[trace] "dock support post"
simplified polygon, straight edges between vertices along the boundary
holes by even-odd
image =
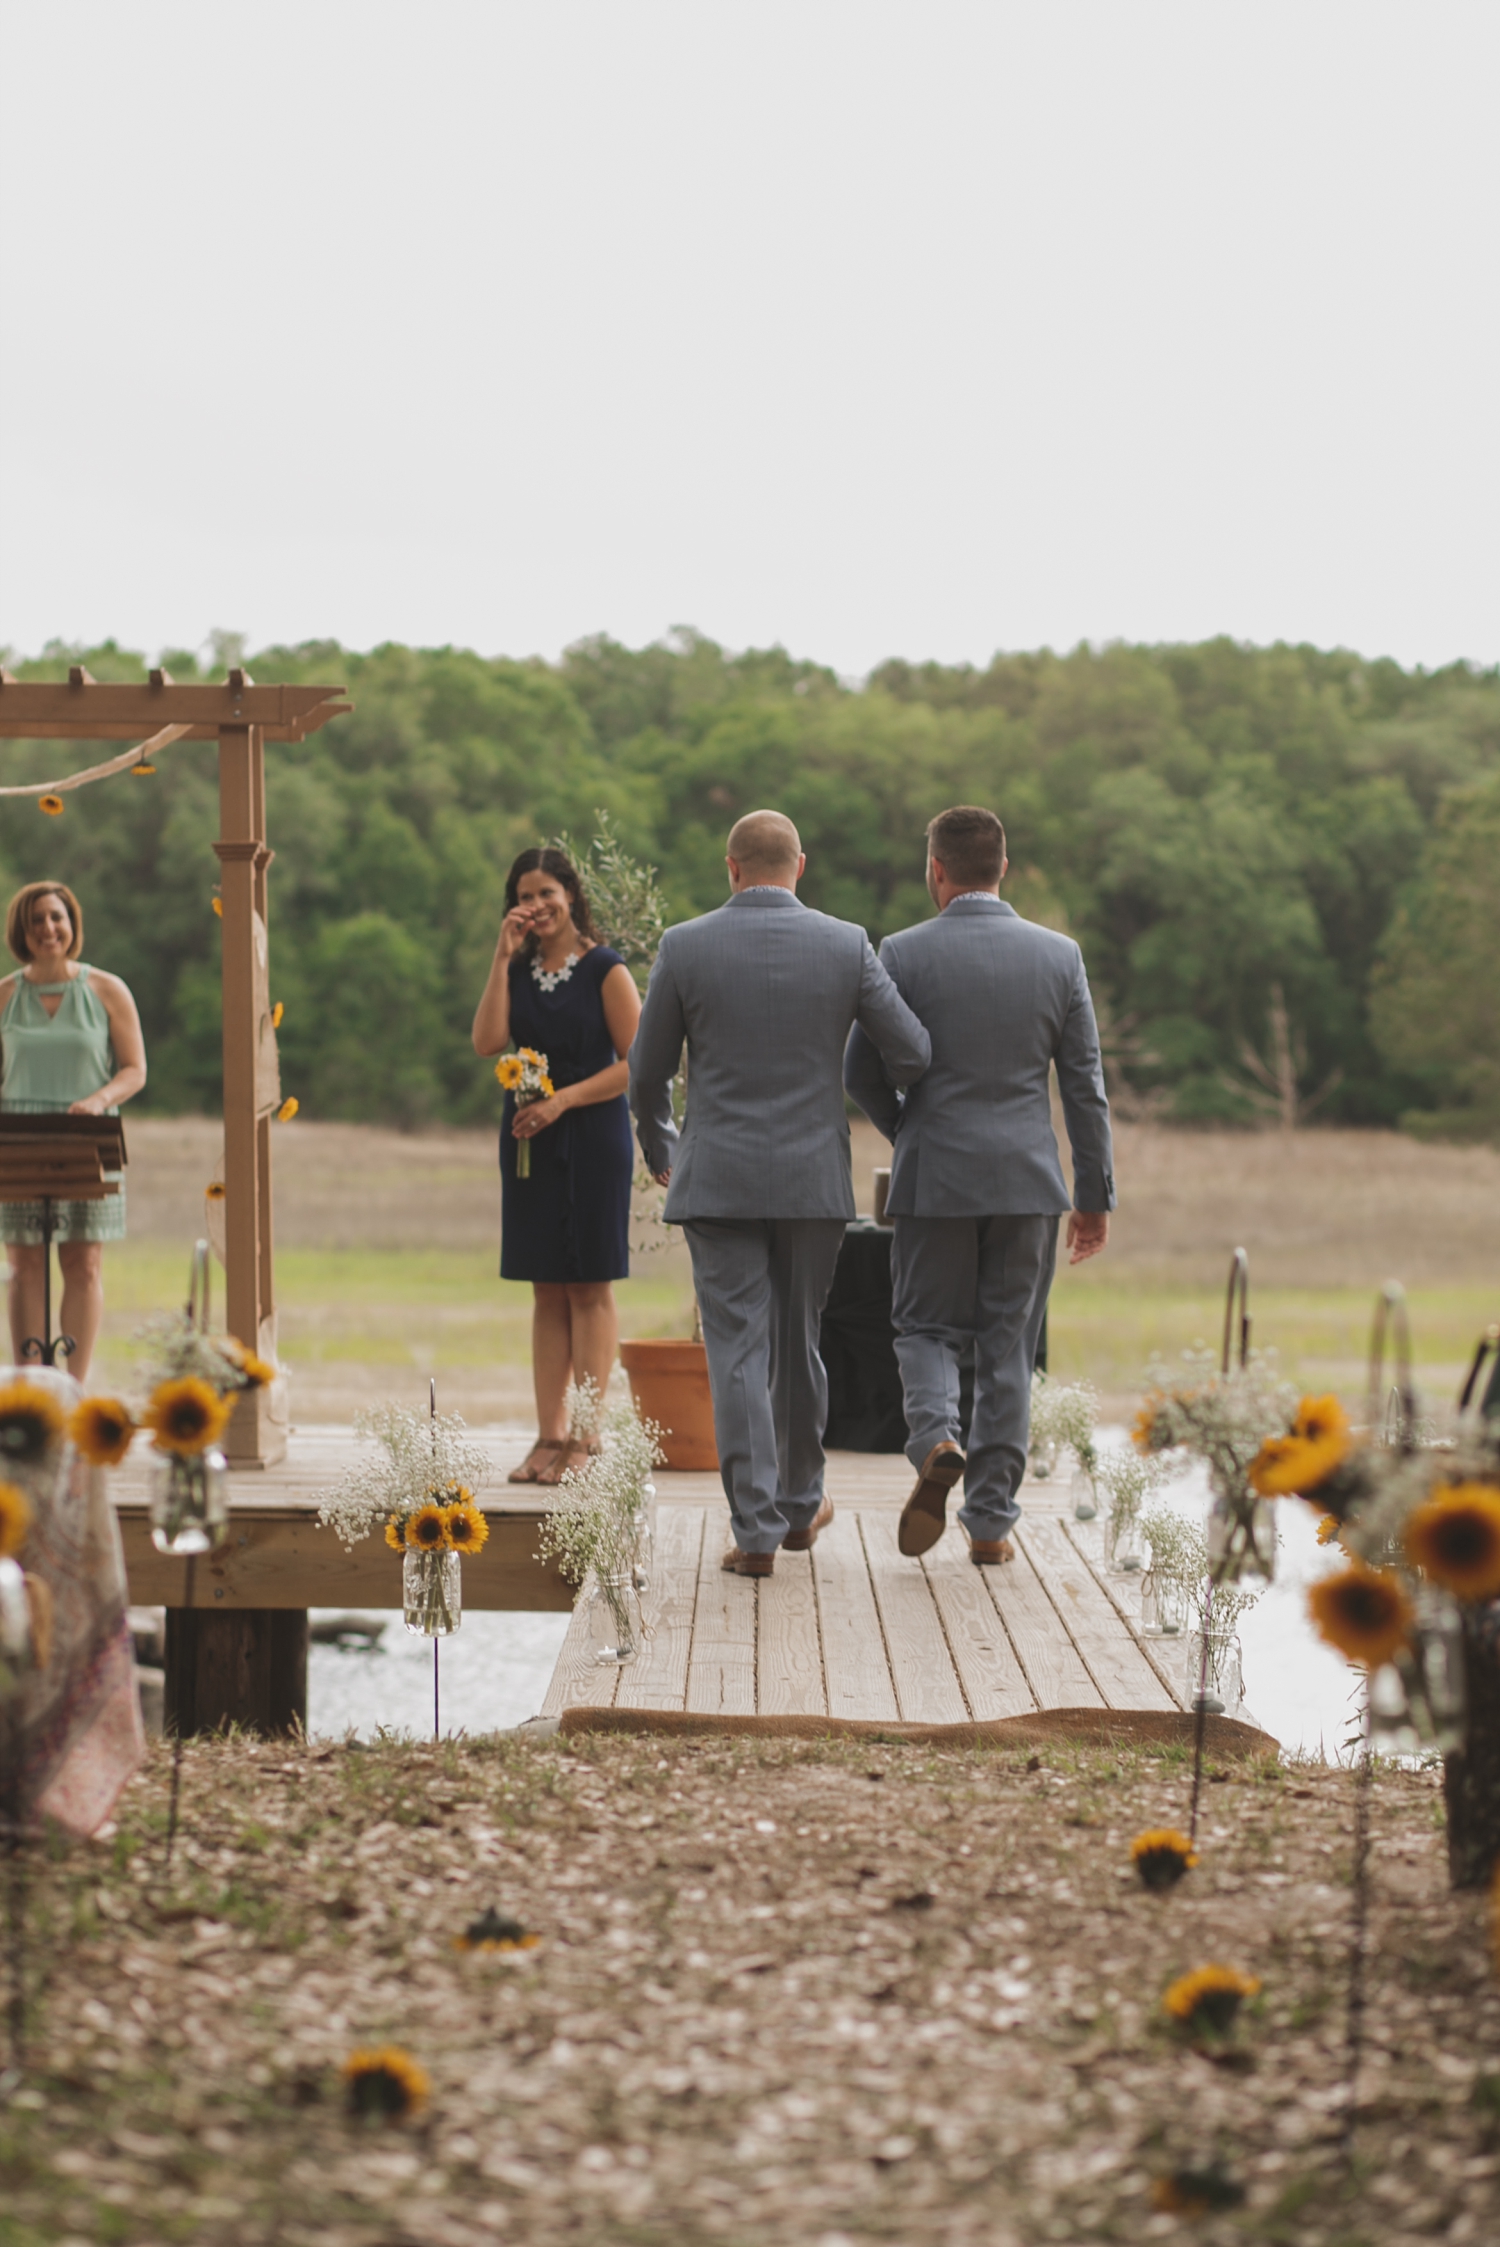
[[[166,1618],[164,1729],[185,1736],[212,1731],[232,1723],[268,1736],[305,1730],[307,1710],[308,1612],[304,1609],[240,1609],[221,1612],[199,1608],[168,1608]]]

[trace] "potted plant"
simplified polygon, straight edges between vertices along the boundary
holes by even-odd
[[[659,1429],[664,1466],[679,1471],[712,1470],[718,1467],[707,1359],[695,1302],[692,1338],[636,1338],[621,1340],[620,1357],[640,1416]],[[584,879],[595,923],[607,942],[620,953],[644,993],[666,922],[666,902],[657,885],[655,870],[628,855],[612,830],[607,812],[596,813],[598,832],[585,847],[566,835],[556,837],[556,846],[568,854]],[[662,1193],[640,1164],[637,1171],[631,1247],[637,1257],[658,1252],[669,1238],[661,1219]]]

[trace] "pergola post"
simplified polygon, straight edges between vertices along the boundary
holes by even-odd
[[[276,1361],[270,1132],[280,1097],[279,1067],[269,991],[267,872],[272,856],[266,840],[263,733],[259,726],[228,724],[219,728],[221,838],[214,847],[221,866],[223,1034],[223,1094],[227,1325],[231,1333],[270,1362]],[[272,1465],[286,1454],[286,1431],[272,1416],[272,1396],[263,1388],[240,1393],[225,1445],[231,1467]]]

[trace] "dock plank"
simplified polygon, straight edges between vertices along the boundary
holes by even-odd
[[[555,1716],[570,1707],[608,1707],[613,1705],[622,1673],[618,1667],[595,1664],[591,1659],[588,1620],[589,1584],[582,1589],[540,1711],[543,1716]]]
[[[656,1547],[652,1560],[656,1597],[651,1634],[640,1658],[621,1673],[616,1706],[681,1710],[685,1705],[688,1673],[694,1627],[698,1579],[708,1508],[682,1505],[658,1509]]]
[[[724,1571],[721,1562],[726,1540],[715,1534],[711,1518],[703,1535],[697,1578],[695,1613],[684,1706],[688,1711],[713,1714],[753,1715],[756,1711],[757,1581]]]
[[[1104,1698],[1027,1555],[1017,1543],[1018,1559],[1002,1567],[971,1568],[1005,1627],[1039,1708],[1104,1707]]]
[[[920,1562],[945,1631],[970,1713],[977,1723],[1029,1713],[1039,1706],[1026,1671],[983,1581],[992,1571],[974,1568],[962,1537],[951,1533]]]
[[[898,1720],[899,1710],[856,1514],[846,1508],[822,1531],[812,1555],[829,1715],[882,1721]]]
[[[1138,1629],[1141,1576],[1138,1572],[1117,1577],[1108,1570],[1103,1561],[1102,1538],[1089,1539],[1090,1526],[1064,1520],[1062,1530],[1099,1585],[1102,1592],[1136,1642],[1168,1696],[1169,1707],[1184,1709],[1190,1705],[1180,1680],[1173,1675],[1174,1662],[1180,1667],[1184,1637],[1147,1638]]]
[[[904,1721],[922,1723],[963,1723],[971,1714],[928,1577],[916,1560],[900,1555],[897,1545],[898,1516],[892,1511],[861,1509],[857,1517],[884,1635],[900,1716]]]
[[[1168,1710],[1176,1707],[1142,1648],[1066,1536],[1059,1521],[1031,1519],[1017,1531],[1018,1538],[1109,1707],[1122,1710]]]
[[[828,1705],[821,1651],[817,1606],[810,1553],[778,1554],[773,1578],[762,1580],[758,1588],[757,1708],[760,1714],[827,1714]]]

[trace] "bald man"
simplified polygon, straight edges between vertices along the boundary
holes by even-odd
[[[818,1348],[819,1325],[846,1224],[855,1215],[842,1070],[844,1043],[858,1023],[894,1084],[911,1085],[929,1065],[929,1035],[895,989],[861,929],[803,907],[795,894],[806,863],[794,823],[769,809],[741,817],[730,832],[726,855],[731,895],[724,907],[668,930],[660,947],[630,1059],[630,1098],[647,1167],[668,1190],[665,1220],[682,1224],[690,1249],[707,1353],[721,1472],[735,1537],[722,1566],[741,1575],[770,1576],[777,1549],[806,1550],[833,1514],[824,1490],[827,1381]],[[688,1101],[680,1139],[670,1096],[686,1044]]]

